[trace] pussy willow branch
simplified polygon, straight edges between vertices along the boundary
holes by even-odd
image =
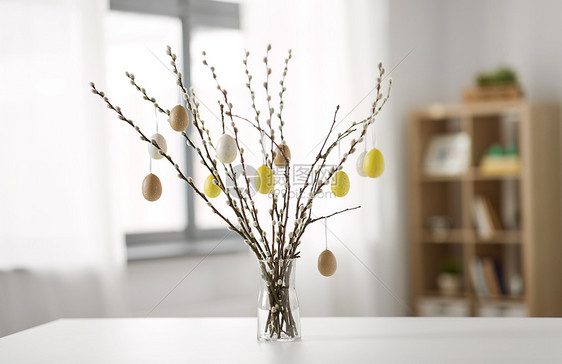
[[[311,224],[319,220],[326,219],[345,212],[355,210],[361,208],[361,206],[354,206],[356,207],[348,208],[344,209],[333,213],[325,216],[323,216],[316,218],[310,220],[309,224]]]
[[[243,62],[245,68],[245,72],[248,80],[246,86],[250,93],[251,103],[252,103],[252,107],[255,113],[255,120],[258,126],[258,130],[261,130],[260,119],[260,112],[257,108],[255,101],[255,92],[252,87],[252,83],[251,82],[253,77],[250,73],[248,66],[248,62],[250,54],[250,52],[246,50],[245,55]],[[260,132],[260,144],[262,151],[264,162],[267,166],[268,155],[266,152],[263,138],[263,134],[264,133]]]
[[[285,83],[286,78],[288,71],[288,66],[289,62],[292,57],[292,51],[289,49],[287,58],[285,60],[285,65],[282,78],[280,82],[279,103],[279,111],[277,115],[280,123],[279,131],[280,129],[280,135],[282,143],[285,142],[283,130],[284,124],[282,117],[282,112],[284,107],[283,96],[286,90]]]
[[[227,108],[227,115],[230,115],[231,122],[234,132],[234,137],[237,149],[240,156],[240,161],[242,168],[242,173],[245,181],[250,203],[246,202],[245,196],[240,195],[240,190],[237,185],[236,178],[233,179],[235,184],[235,189],[238,193],[242,204],[244,204],[251,216],[253,215],[253,223],[246,216],[243,209],[244,220],[245,218],[247,225],[253,224],[260,232],[261,228],[259,221],[257,211],[253,198],[250,192],[250,183],[247,172],[244,156],[244,149],[240,147],[240,144],[238,134],[238,130],[232,116],[232,109],[233,105],[229,102],[227,90],[220,85],[214,67],[209,65],[206,57],[206,53],[203,52],[204,59],[203,64],[208,67],[212,74],[213,78],[216,82],[217,88],[223,96],[225,104]],[[232,166],[230,166],[231,170]],[[234,174],[233,169],[232,172]]]
[[[178,70],[176,62],[177,56],[171,51],[171,47],[167,46],[167,54],[171,57],[172,72],[176,75],[177,83],[181,90],[187,102],[187,110],[191,113],[194,125],[200,137],[206,155],[213,168],[208,165],[199,148],[196,148],[202,158],[202,162],[211,172],[217,181],[219,186],[228,198],[227,203],[235,213],[244,232],[245,241],[249,241],[259,246],[258,242],[254,239],[250,222],[247,218],[245,213],[244,200],[237,185],[235,173],[230,165],[230,172],[225,168],[226,174],[233,180],[235,184],[234,188],[238,195],[241,201],[241,210],[236,209],[237,203],[230,195],[219,175],[216,168],[217,164],[216,160],[211,156],[203,132],[204,128],[205,130],[210,141],[209,129],[205,129],[203,119],[199,119],[198,102],[194,100],[188,93],[186,88],[183,84],[182,74]],[[186,137],[187,133],[181,133]]]
[[[321,170],[325,165],[327,158],[330,153],[342,140],[342,134],[350,135],[357,124],[358,123],[352,123],[350,127],[343,133],[332,143],[323,157],[322,163],[316,175],[316,187],[313,182],[313,190],[314,196],[319,193],[322,187],[330,180],[334,173],[340,169],[348,157],[355,152],[355,146],[364,140],[368,127],[375,121],[374,116],[364,125],[359,138],[351,140],[349,151],[345,153],[336,167],[331,169],[330,172],[322,182],[320,175]],[[377,104],[382,98],[381,89],[382,77],[385,71],[381,64],[379,64],[379,76],[377,80],[377,85],[376,89],[377,91],[375,100],[372,109],[374,113],[377,109]],[[383,103],[385,103],[388,98],[392,81],[390,79],[388,92]]]
[[[311,220],[312,208],[312,201],[321,190],[338,170],[341,170],[343,164],[351,154],[355,153],[355,148],[357,144],[363,141],[369,126],[375,121],[374,114],[373,117],[364,120],[358,123],[352,123],[350,127],[336,139],[322,156],[322,162],[318,170],[314,175],[309,198],[305,206],[301,215],[301,219],[308,215],[297,229],[298,233],[295,239],[298,242],[304,233]],[[354,129],[359,124],[364,124],[359,139],[352,139],[349,151],[344,154],[337,166],[331,168],[327,176],[323,180],[320,176],[321,171],[325,164],[329,154],[342,139],[342,134],[346,137],[351,134]],[[381,64],[379,64],[379,76],[377,80],[377,94],[372,107],[373,113],[378,113],[389,97],[392,80],[389,80],[389,85],[387,93],[380,107],[377,107],[378,101],[382,99],[381,89],[382,77],[385,71]]]
[[[272,142],[271,147],[272,160],[275,158],[275,153],[280,153],[286,162],[284,167],[285,181],[283,200],[283,207],[277,205],[277,196],[274,192],[272,195],[272,205],[271,209],[272,219],[276,224],[272,224],[272,234],[275,238],[272,242],[273,245],[276,241],[278,251],[282,251],[282,247],[285,243],[286,231],[286,219],[284,219],[289,208],[290,202],[290,185],[289,181],[290,169],[290,165],[284,148],[278,148],[274,153],[274,146]],[[270,44],[269,44],[266,51],[266,55],[263,60],[265,65],[266,73],[266,81],[264,82],[264,86],[266,94],[266,98],[269,115],[267,121],[272,139],[274,139],[275,135],[273,125],[274,108],[271,105],[270,82],[270,78],[272,71],[269,65],[269,54],[272,48]],[[282,134],[283,125],[282,118],[279,127],[282,143],[283,141],[283,132]],[[286,68],[281,82],[283,85],[286,72]],[[276,225],[278,230],[276,236],[275,231]],[[273,169],[273,164],[269,167]],[[272,216],[275,214],[276,219]],[[277,210],[279,206],[281,210]],[[287,66],[288,60],[285,65]]]
[[[275,137],[275,133],[272,124],[272,120],[274,111],[271,105],[271,97],[269,93],[269,78],[271,74],[271,69],[269,68],[268,61],[269,53],[271,49],[271,45],[267,46],[266,54],[263,60],[266,70],[266,79],[263,85],[265,90],[268,112],[269,115],[267,121],[266,119],[266,124],[269,128],[269,133],[272,139],[276,138]],[[274,193],[272,193],[272,202],[270,212],[272,223],[272,250],[274,249],[274,245],[276,237],[275,230],[277,223],[279,220],[279,214],[277,208],[277,195]],[[273,161],[275,157],[274,152],[274,147],[272,142],[271,145],[270,151],[271,155],[271,160],[269,168],[273,170]]]
[[[151,102],[156,107],[158,111],[169,116],[170,114],[170,110],[166,109],[164,109],[159,105],[154,97],[149,97],[147,93],[145,88],[140,87],[135,80],[135,78],[134,74],[127,72],[126,71],[126,75],[130,80],[130,82],[137,90],[143,94],[143,99]]]
[[[270,212],[272,225],[271,245],[268,244],[266,232],[259,226],[258,213],[251,195],[246,200],[237,183],[235,174],[231,164],[227,165],[221,163],[227,176],[234,181],[234,189],[240,199],[240,204],[233,198],[217,170],[218,164],[208,147],[215,149],[210,133],[199,113],[199,104],[195,99],[195,94],[192,89],[190,95],[183,83],[182,75],[177,68],[176,61],[177,57],[168,46],[167,53],[171,59],[171,64],[186,105],[201,141],[202,149],[195,145],[185,131],[181,133],[189,146],[196,150],[201,162],[215,178],[216,183],[226,195],[228,206],[234,211],[240,226],[236,225],[222,214],[209,200],[204,193],[195,186],[191,177],[186,177],[168,154],[163,152],[156,142],[148,139],[134,123],[123,115],[120,108],[112,105],[102,91],[98,91],[92,83],[92,91],[103,99],[109,108],[116,112],[119,118],[135,128],[143,141],[150,143],[174,166],[178,173],[178,177],[186,181],[217,215],[227,223],[229,229],[238,233],[259,259],[267,258],[271,269],[267,279],[274,281],[283,274],[284,267],[272,265],[272,258],[279,259],[297,258],[300,254],[296,250],[308,225],[322,219],[359,208],[359,206],[342,210],[317,218],[311,218],[313,200],[320,191],[354,151],[356,145],[364,140],[367,130],[388,99],[391,85],[381,105],[377,104],[382,97],[380,90],[384,69],[379,65],[380,72],[377,85],[377,93],[370,117],[354,123],[343,132],[324,150],[334,129],[338,107],[334,115],[334,119],[309,172],[305,181],[304,187],[300,189],[295,210],[295,225],[292,231],[287,234],[288,214],[290,207],[289,163],[285,168],[285,193],[283,197],[283,206],[277,206],[277,194],[273,194]],[[266,68],[266,80],[264,84],[269,114],[267,122],[269,133],[265,132],[260,123],[260,113],[255,104],[255,94],[251,86],[252,77],[247,66],[249,51],[243,61],[248,79],[247,87],[250,91],[252,106],[256,114],[256,125],[247,119],[232,113],[232,105],[228,100],[227,93],[218,82],[214,68],[210,67],[218,89],[223,94],[224,104],[220,103],[223,133],[225,129],[224,114],[230,117],[237,149],[240,155],[243,173],[247,188],[249,192],[249,179],[247,175],[244,157],[244,151],[241,147],[234,118],[244,120],[258,131],[266,165],[273,170],[274,147],[286,158],[284,149],[276,142],[274,129],[272,125],[274,110],[271,106],[270,83],[271,69],[267,60],[272,46],[268,45],[264,61]],[[320,174],[326,163],[328,156],[339,143],[358,130],[362,126],[360,135],[357,140],[352,139],[349,151],[344,154],[337,166],[332,168],[324,179]],[[283,95],[286,89],[284,84],[291,52],[289,51],[281,81],[280,101],[278,114],[281,145],[285,142],[283,131],[284,122],[282,118],[283,102]],[[155,98],[149,96],[145,89],[136,83],[134,75],[126,73],[131,83],[142,95],[144,99],[152,103],[158,111],[169,116],[170,111],[161,107]],[[263,136],[271,140],[270,155],[265,152]],[[307,204],[300,204],[306,190],[308,193]],[[285,248],[287,235],[290,241]],[[313,170],[319,164],[320,169]],[[254,229],[257,233],[258,237],[253,234]]]
[[[202,163],[214,177],[220,189],[224,192],[227,197],[229,204],[235,204],[219,174],[216,171],[216,161],[215,163],[208,152],[207,155],[208,163],[200,148],[196,147],[193,141],[188,137],[187,133],[182,132],[182,136],[187,140],[189,146],[196,150]],[[143,94],[143,99],[152,102],[158,111],[168,116],[170,115],[170,111],[160,107],[155,98],[149,97],[145,89],[141,87],[136,83],[134,74],[126,72],[126,76],[130,79],[131,84],[140,92]],[[171,63],[173,67],[174,73],[178,79],[178,84],[181,88],[181,75],[178,71],[175,63],[176,55],[170,52],[170,56],[172,60]],[[198,119],[198,111],[194,114],[191,110],[192,115],[192,119],[196,123]],[[249,235],[249,228],[245,225],[240,227]],[[185,97],[186,101],[189,102],[194,98],[189,97]],[[212,145],[207,128],[208,142]],[[202,138],[201,128],[197,128],[199,131]]]
[[[326,144],[332,133],[335,126],[336,122],[337,115],[340,107],[341,106],[337,105],[331,125],[329,130],[314,161],[309,170],[306,177],[305,182],[298,195],[297,200],[297,205],[300,209],[300,202],[303,194],[309,185],[310,176],[314,169],[317,163],[322,157],[322,152]],[[297,214],[295,217],[298,221],[299,217],[299,209],[297,209]]]
[[[213,205],[208,199],[195,185],[191,177],[186,177],[176,163],[175,163],[170,155],[164,152],[155,140],[149,140],[137,125],[130,119],[124,116],[119,106],[113,106],[103,91],[98,91],[93,82],[90,85],[93,93],[101,97],[109,108],[118,114],[118,118],[126,122],[137,131],[141,138],[141,140],[151,144],[156,148],[161,155],[165,157],[172,166],[176,169],[179,178],[187,182],[200,197],[204,200],[214,213],[218,215],[222,220],[226,222],[230,230],[234,231],[240,235],[244,236],[243,232],[237,228],[234,224],[219,211]],[[250,245],[250,247],[259,258],[260,254],[256,247]]]
[[[278,250],[283,250],[285,245],[287,226],[289,214],[291,185],[288,181],[290,173],[290,162],[286,159],[285,172],[286,187],[284,197],[283,207],[282,211],[286,213],[283,219],[283,227],[282,240]],[[285,65],[280,83],[281,88],[279,94],[279,111],[277,115],[279,120],[279,127],[281,142],[282,144],[286,144],[283,131],[284,127],[284,122],[282,118],[282,112],[284,107],[283,96],[286,90],[285,82],[288,71],[288,66],[289,62],[292,57],[292,51],[289,49],[287,58],[285,60]],[[284,148],[280,148],[283,158],[286,158],[285,152]]]

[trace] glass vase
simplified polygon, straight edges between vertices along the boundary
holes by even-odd
[[[289,259],[285,260],[259,260],[260,279],[258,299],[257,316],[257,336],[259,341],[294,341],[300,339],[300,321],[299,304],[295,288],[295,271],[296,259]]]

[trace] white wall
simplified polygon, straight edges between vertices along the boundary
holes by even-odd
[[[166,316],[248,316],[255,315],[257,296],[257,264],[252,256],[246,253],[213,255],[199,263],[205,256],[184,257],[180,258],[138,261],[129,264],[127,271],[127,295],[129,302],[132,316],[144,317],[185,277],[183,281],[150,315],[151,317]]]
[[[477,72],[492,70],[501,65],[513,66],[519,75],[527,95],[533,100],[562,99],[562,46],[562,2],[555,0],[536,1],[528,0],[485,0],[463,1],[429,0],[421,1],[399,0],[390,2],[390,51],[393,63],[415,46],[415,51],[392,75],[397,80],[394,101],[400,103],[400,110],[434,101],[447,102],[459,102],[462,88],[471,85]]]

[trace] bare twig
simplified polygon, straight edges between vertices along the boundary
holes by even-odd
[[[355,206],[357,207],[348,208],[341,210],[325,216],[323,216],[316,218],[310,220],[309,224],[311,224],[319,220],[329,218],[336,215],[349,211],[355,210],[361,208],[361,206]]]

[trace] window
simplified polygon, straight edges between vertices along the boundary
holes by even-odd
[[[166,126],[164,115],[156,115],[151,104],[143,101],[139,93],[129,85],[124,75],[126,70],[135,74],[139,83],[162,104],[173,105],[179,101],[173,75],[169,70],[169,62],[165,53],[165,45],[171,45],[183,65],[184,83],[196,88],[203,110],[206,104],[211,111],[202,110],[207,121],[213,122],[218,114],[216,89],[209,81],[208,72],[200,62],[191,62],[200,59],[200,52],[203,48],[213,54],[218,68],[222,68],[224,75],[222,79],[229,87],[229,91],[242,91],[245,81],[237,78],[244,75],[241,68],[230,73],[232,52],[243,54],[243,42],[239,26],[238,4],[213,1],[183,1],[171,0],[155,2],[142,0],[110,0],[111,11],[106,22],[106,60],[107,90],[118,105],[150,135],[156,132],[156,118],[158,118],[159,132],[166,137],[169,151],[188,175],[193,175],[196,181],[203,181],[206,175],[196,157],[186,145],[185,140]],[[228,234],[224,225],[193,193],[188,185],[178,180],[172,168],[165,160],[153,161],[150,167],[145,145],[132,136],[127,128],[123,127],[111,132],[112,143],[120,152],[115,154],[112,172],[118,184],[116,188],[123,192],[119,202],[122,225],[125,229],[129,259],[140,259],[183,254],[199,250],[207,252],[207,246]],[[141,196],[139,183],[149,171],[149,167],[161,179],[164,189],[162,196],[157,203],[147,203]],[[221,249],[234,249],[244,245],[232,243],[235,237],[232,233],[228,241],[221,245]]]

